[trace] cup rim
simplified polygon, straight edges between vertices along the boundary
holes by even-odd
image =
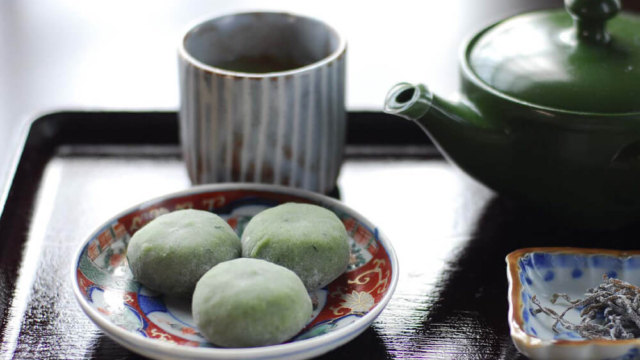
[[[240,12],[233,12],[212,16],[210,15],[196,20],[189,24],[183,32],[179,40],[178,49],[179,56],[186,60],[187,62],[203,71],[225,76],[233,77],[254,78],[267,78],[293,75],[322,67],[343,56],[346,50],[347,43],[343,33],[337,30],[336,26],[327,20],[300,14],[290,12],[278,11],[242,11]],[[186,39],[195,28],[207,22],[230,16],[247,15],[263,14],[289,16],[298,18],[302,18],[318,22],[324,26],[338,38],[338,46],[331,54],[317,61],[299,68],[283,71],[263,73],[253,73],[233,71],[213,66],[206,64],[192,56],[185,48]]]

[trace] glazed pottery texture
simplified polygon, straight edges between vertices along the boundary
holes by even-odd
[[[152,358],[217,359],[301,359],[319,355],[347,342],[365,330],[382,310],[392,295],[397,279],[397,261],[389,242],[372,224],[337,201],[309,192],[274,186],[241,184],[229,184],[198,187],[151,201],[126,211],[108,221],[90,236],[80,249],[73,267],[74,291],[83,309],[102,330],[125,347]],[[286,202],[310,203],[324,207],[335,213],[344,225],[349,236],[350,257],[347,271],[327,286],[311,293],[313,312],[304,329],[289,342],[279,345],[246,349],[228,349],[215,347],[202,337],[192,318],[190,299],[164,296],[143,286],[133,278],[125,256],[127,245],[132,235],[144,225],[161,214],[187,208],[211,211],[222,217],[240,236],[251,218],[261,211]]]
[[[346,40],[332,28],[318,20],[284,13],[243,13],[224,16],[202,22],[189,29],[179,45],[179,72],[181,93],[180,124],[182,149],[190,178],[194,184],[225,182],[250,182],[286,185],[327,194],[334,189],[342,161],[346,127],[345,97]]]
[[[636,359],[640,356],[640,339],[622,340],[585,340],[576,332],[559,327],[559,332],[554,332],[551,328],[555,320],[543,314],[534,314],[533,310],[537,308],[530,299],[535,295],[543,307],[548,307],[559,313],[568,307],[568,303],[560,299],[554,304],[549,303],[550,297],[555,293],[565,293],[573,299],[584,299],[586,290],[603,283],[603,275],[625,281],[633,285],[640,285],[640,251],[623,251],[570,248],[532,248],[517,250],[507,256],[509,284],[509,324],[513,341],[520,352],[533,359],[613,360]],[[566,314],[565,318],[575,324],[580,323],[580,309],[573,309]]]
[[[474,178],[498,192],[543,208],[576,227],[615,227],[640,219],[640,102],[636,101],[640,93],[640,43],[633,40],[640,26],[640,17],[624,14],[609,21],[605,32],[604,22],[617,13],[617,8],[608,13],[598,13],[599,18],[594,20],[602,37],[595,39],[579,35],[590,22],[561,10],[540,11],[518,16],[490,26],[472,38],[461,53],[462,94],[453,102],[433,94],[423,85],[399,84],[390,91],[384,110],[416,121],[425,130],[448,159]],[[567,1],[569,10],[578,11],[590,2]]]

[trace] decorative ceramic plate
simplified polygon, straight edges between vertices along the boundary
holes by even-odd
[[[109,336],[122,345],[137,353],[156,359],[298,359],[314,357],[333,349],[349,341],[364,331],[380,313],[392,296],[398,277],[397,259],[389,241],[376,227],[357,213],[339,202],[321,195],[279,186],[240,184],[223,184],[197,187],[152,200],[127,210],[109,220],[90,235],[78,250],[73,266],[72,281],[75,295],[86,314]],[[351,258],[347,271],[326,287],[310,294],[313,301],[314,311],[305,328],[287,343],[272,346],[240,349],[220,348],[207,342],[200,334],[192,319],[189,300],[164,296],[144,287],[133,278],[125,256],[128,242],[133,233],[158,216],[176,210],[190,208],[211,211],[223,217],[240,235],[251,217],[263,210],[286,202],[299,202],[316,204],[332,211],[342,220],[349,235]]]
[[[533,359],[612,360],[625,360],[640,359],[640,339],[620,340],[588,340],[581,337],[577,332],[558,327],[558,332],[552,331],[553,319],[545,314],[534,315],[532,311],[537,308],[531,300],[534,295],[539,299],[542,306],[550,308],[560,313],[570,305],[561,299],[555,304],[550,304],[550,297],[556,293],[565,293],[573,299],[584,299],[587,289],[595,287],[603,282],[603,275],[620,279],[635,285],[640,285],[640,251],[624,251],[570,248],[531,248],[514,251],[507,256],[509,287],[509,321],[511,336],[516,348],[525,355]],[[580,309],[573,309],[566,314],[565,318],[575,324],[580,322]]]

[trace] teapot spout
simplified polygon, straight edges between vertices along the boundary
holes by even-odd
[[[433,94],[428,90],[426,86],[422,84],[414,85],[407,83],[399,83],[392,88],[388,93],[385,103],[384,111],[389,114],[397,115],[405,118],[409,120],[415,121],[423,117],[431,108],[433,101]]]
[[[458,127],[467,125],[481,128],[486,127],[487,122],[483,120],[478,111],[471,105],[463,101],[458,101],[454,102],[443,99],[429,91],[425,85],[421,84],[415,85],[407,83],[399,83],[390,90],[386,98],[384,111],[387,113],[400,116],[412,121],[416,121],[425,131],[430,132],[435,127]]]
[[[445,100],[433,94],[422,84],[416,85],[401,83],[391,89],[385,103],[385,112],[403,117],[416,122],[429,136],[445,157],[457,165],[473,177],[480,179],[489,186],[499,181],[493,178],[502,172],[497,169],[506,164],[510,164],[510,152],[514,139],[507,127],[496,122],[496,118],[480,111],[467,99],[463,97],[456,101]]]

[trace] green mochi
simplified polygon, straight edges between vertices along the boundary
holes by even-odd
[[[198,281],[192,300],[192,311],[195,322],[202,335],[214,344],[225,347],[253,347],[279,344],[291,338],[305,326],[312,314],[312,302],[303,284],[296,274],[286,268],[263,260],[241,258],[219,264],[210,270]]]
[[[210,269],[219,263],[237,258],[241,255],[241,244],[238,236],[225,220],[210,212],[190,209],[177,211],[159,216],[134,234],[129,243],[127,251],[127,257],[131,270],[137,281],[150,289],[166,294],[180,296],[191,296],[198,280]]]
[[[253,217],[245,229],[242,236],[242,253],[244,257],[259,258],[281,265],[295,272],[301,279],[308,291],[313,291],[325,286],[342,274],[348,266],[350,254],[348,240],[348,235],[342,222],[333,212],[316,205],[292,203],[287,203],[263,211]]]

